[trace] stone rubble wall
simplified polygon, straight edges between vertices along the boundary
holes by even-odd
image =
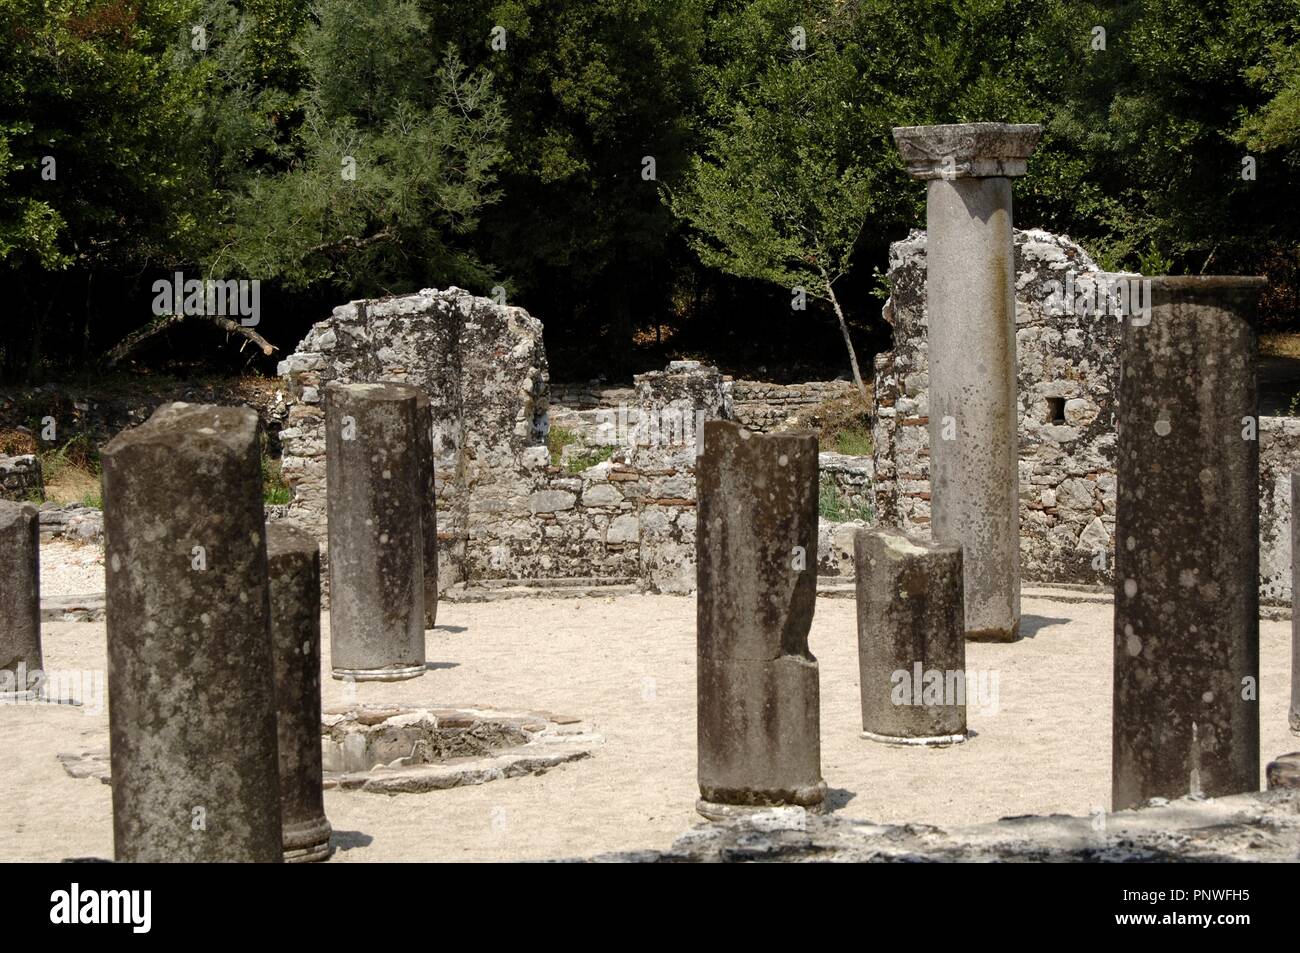
[[[1291,547],[1291,478],[1294,471],[1300,469],[1300,417],[1260,417],[1260,549],[1261,601],[1268,604],[1290,605],[1292,600]]]
[[[16,502],[40,502],[44,500],[44,485],[40,461],[33,453],[16,456],[0,456],[0,499]]]
[[[1115,442],[1114,396],[1118,373],[1119,323],[1112,315],[1071,315],[1051,299],[1049,281],[1065,283],[1067,271],[1074,271],[1079,286],[1106,277],[1083,250],[1068,239],[1033,230],[1015,232],[1016,301],[1022,569],[1026,581],[1103,584],[1111,582],[1115,496],[1113,461]],[[894,330],[894,351],[876,356],[874,444],[877,515],[882,522],[928,538],[930,512],[925,234],[914,231],[907,239],[891,245],[889,275],[892,294],[883,314]],[[1106,552],[1104,569],[1092,568],[1099,550]]]
[[[1116,393],[1119,369],[1120,324],[1113,315],[1070,313],[1052,296],[1050,282],[1065,283],[1067,272],[1073,271],[1078,292],[1100,280],[1120,277],[1101,272],[1083,249],[1067,238],[1036,230],[1015,231],[1015,252],[1022,573],[1026,583],[1113,584],[1115,513]],[[876,356],[873,429],[876,515],[881,522],[928,539],[930,518],[928,383],[925,293],[925,234],[917,231],[891,246],[889,276],[892,295],[882,314],[894,330],[894,350]],[[1260,420],[1261,520],[1261,600],[1273,603],[1290,603],[1290,471],[1300,467],[1300,419],[1264,417]]]
[[[279,369],[289,388],[287,422],[281,433],[284,474],[294,493],[293,502],[270,515],[300,524],[326,544],[323,388],[329,382],[398,382],[420,387],[433,402],[435,463],[439,500],[439,586],[475,585],[502,580],[598,579],[636,582],[658,591],[685,592],[694,590],[695,432],[698,421],[733,414],[721,373],[692,362],[671,363],[665,371],[639,375],[621,398],[630,400],[621,434],[614,414],[613,456],[578,474],[552,464],[545,440],[551,423],[549,381],[541,323],[524,311],[450,288],[394,298],[349,303],[315,326]]]
[[[852,382],[843,380],[817,381],[795,384],[779,384],[739,379],[732,382],[732,396],[738,421],[749,429],[759,432],[767,432],[779,429],[794,415],[830,401],[853,396],[857,392]]]

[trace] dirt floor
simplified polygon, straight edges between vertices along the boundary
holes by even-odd
[[[605,738],[593,757],[538,775],[430,793],[393,796],[327,790],[324,804],[335,830],[336,862],[408,860],[493,860],[580,857],[611,851],[665,847],[695,822],[695,601],[688,597],[626,596],[591,600],[525,600],[440,606],[438,628],[428,634],[429,671],[423,678],[396,684],[364,683],[355,688],[361,702],[418,701],[449,705],[539,708],[583,717]],[[895,749],[859,739],[858,673],[853,600],[820,599],[810,640],[821,670],[823,772],[838,810],[849,816],[885,822],[916,821],[949,827],[1027,813],[1089,814],[1109,804],[1111,606],[1025,599],[1022,639],[1013,645],[969,645],[968,670],[997,676],[996,704],[970,710],[971,742],[946,749]],[[107,745],[107,714],[71,706],[0,706],[0,745],[6,756],[0,776],[0,860],[112,857],[110,789],[96,780],[69,778],[54,755]],[[1286,727],[1290,623],[1262,622],[1263,761],[1300,747]],[[105,627],[95,623],[51,623],[45,627],[46,669],[98,669],[105,667]],[[325,706],[344,702],[344,686],[325,677]]]

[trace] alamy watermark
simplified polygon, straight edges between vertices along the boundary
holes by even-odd
[[[969,705],[989,715],[996,715],[999,710],[999,691],[1000,673],[995,670],[974,671],[927,669],[918,660],[910,670],[898,669],[891,673],[891,704],[898,706],[944,706]]]
[[[61,704],[81,706],[84,714],[97,716],[105,710],[105,672],[101,669],[60,669],[56,670],[30,669],[21,661],[14,669],[0,669],[0,705]]]
[[[1072,270],[1066,273],[1064,283],[1054,279],[1045,283],[1046,294],[1045,305],[1049,314],[1070,314],[1076,316],[1114,317],[1118,321],[1128,317],[1135,328],[1150,324],[1152,307],[1151,279],[1138,276],[1109,275],[1093,273],[1078,275]]]
[[[239,317],[242,327],[256,327],[260,321],[260,281],[256,279],[185,279],[182,272],[175,272],[172,278],[159,279],[153,283],[152,289],[155,295],[152,305],[154,316],[170,315]]]

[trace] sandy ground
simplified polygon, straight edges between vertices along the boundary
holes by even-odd
[[[327,790],[324,804],[335,830],[336,862],[407,860],[498,860],[587,856],[606,851],[663,848],[695,822],[694,599],[668,596],[628,596],[580,601],[534,599],[439,607],[439,627],[428,634],[429,674],[412,682],[357,685],[359,701],[414,701],[544,709],[584,717],[606,739],[593,758],[560,767],[546,774],[418,795],[389,796]],[[1028,813],[1088,814],[1109,804],[1111,608],[1108,604],[1074,604],[1026,598],[1022,639],[1013,645],[968,645],[968,670],[998,673],[997,711],[972,709],[969,722],[978,735],[966,744],[946,749],[900,749],[861,740],[854,604],[848,599],[820,599],[810,640],[821,669],[823,773],[837,809],[845,815],[885,822],[912,821],[951,826]],[[110,788],[94,780],[67,777],[54,754],[107,745],[107,715],[67,706],[0,706],[0,860],[112,857]],[[1263,761],[1300,747],[1284,720],[1289,670],[1289,622],[1262,622]],[[103,624],[57,623],[44,629],[47,669],[103,669],[106,660]],[[343,702],[343,685],[326,677],[324,705]]]

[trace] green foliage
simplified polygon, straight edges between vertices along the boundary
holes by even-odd
[[[819,484],[818,514],[820,518],[837,523],[857,520],[870,523],[874,518],[873,512],[869,506],[854,506],[847,502],[838,489],[833,478],[828,474],[823,474]]]
[[[578,474],[611,458],[614,451],[612,445],[590,449],[578,454],[571,454],[565,469],[571,474]]]
[[[467,70],[452,47],[437,55],[426,17],[412,0],[324,0],[302,34],[302,63],[307,79],[301,121],[282,143],[266,150],[283,167],[235,177],[224,239],[206,261],[208,272],[280,279],[291,289],[324,283],[350,295],[398,292],[457,283],[484,286],[491,276],[462,238],[475,229],[481,208],[497,199],[496,169],[506,155],[501,140],[506,125],[502,105],[485,70]]]
[[[562,453],[565,447],[580,442],[580,436],[575,432],[564,427],[552,426],[547,433],[547,447],[551,457],[551,466],[559,466]]]
[[[873,447],[871,429],[864,427],[855,427],[839,431],[835,435],[834,440],[836,451],[841,454],[852,456],[871,456]]]

